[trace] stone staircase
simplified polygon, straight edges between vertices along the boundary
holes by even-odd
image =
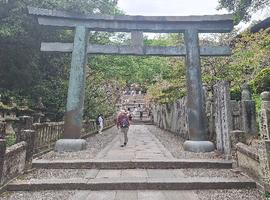
[[[232,189],[255,188],[257,184],[243,175],[234,173],[230,168],[232,163],[227,161],[192,160],[149,161],[104,161],[100,160],[86,161],[71,160],[69,161],[34,161],[33,166],[35,169],[36,178],[31,174],[8,184],[7,191],[30,191],[53,190],[89,190],[94,191],[105,190],[189,190],[212,189]],[[198,169],[207,169],[208,176],[196,174]],[[69,173],[68,178],[64,176],[66,169]],[[187,170],[190,175],[186,175]],[[226,174],[226,178],[223,178],[224,174]],[[38,177],[42,175],[42,179]],[[195,174],[198,176],[193,176]]]
[[[133,118],[131,123],[134,125],[143,125],[141,124],[149,125],[153,124],[151,120],[148,115],[148,113],[145,108],[145,104],[144,97],[146,97],[142,94],[135,94],[133,95],[124,95],[122,96],[122,100],[121,107],[128,109],[129,109],[132,114]],[[139,107],[139,105],[143,108],[144,108],[142,121],[140,118],[140,111],[134,112],[134,109]]]
[[[46,191],[55,195],[62,192],[66,194],[65,199],[74,200],[99,200],[103,199],[124,200],[130,200],[134,199],[139,200],[149,199],[162,200],[177,200],[181,199],[190,200],[199,200],[198,191],[207,190],[211,194],[211,190],[231,190],[235,189],[239,190],[256,188],[256,183],[252,180],[241,173],[232,169],[232,161],[221,160],[185,159],[175,159],[171,154],[148,130],[145,125],[139,126],[132,126],[129,135],[129,143],[125,148],[121,148],[117,137],[93,159],[89,160],[84,159],[64,160],[42,160],[37,159],[33,161],[33,170],[29,173],[11,182],[7,186],[7,190],[13,193],[16,198],[23,192],[28,193],[32,191],[39,192]]]

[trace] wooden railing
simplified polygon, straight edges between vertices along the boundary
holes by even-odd
[[[34,146],[34,152],[36,153],[49,149],[51,149],[54,144],[58,139],[62,138],[64,130],[64,122],[51,122],[47,123],[37,123],[33,124],[33,129],[35,130],[36,134]]]

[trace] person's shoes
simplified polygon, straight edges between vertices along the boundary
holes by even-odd
[[[119,147],[125,147],[127,143],[124,143],[124,144]]]

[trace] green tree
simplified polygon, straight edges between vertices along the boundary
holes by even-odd
[[[230,12],[233,12],[234,16],[234,20],[235,24],[238,24],[242,20],[246,22],[249,21],[252,14],[253,13],[270,5],[270,0],[219,0],[219,9],[225,8],[226,9]]]
[[[116,2],[111,0],[56,0],[6,0],[0,2],[0,89],[2,96],[11,95],[15,96],[19,99],[27,98],[32,106],[39,96],[43,97],[44,103],[50,113],[55,113],[60,119],[65,109],[66,96],[67,90],[67,83],[69,75],[70,61],[70,54],[50,53],[40,52],[40,45],[41,41],[60,41],[69,42],[73,41],[73,31],[69,30],[63,30],[55,27],[39,26],[35,17],[27,15],[27,6],[34,6],[43,8],[64,10],[72,12],[78,12],[86,14],[91,14],[95,12],[106,14],[121,14],[116,6]],[[106,34],[94,32],[90,34],[90,40],[99,43],[106,43],[111,34]]]

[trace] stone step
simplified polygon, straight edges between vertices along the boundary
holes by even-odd
[[[241,179],[242,178],[246,178],[246,176],[240,172],[230,169],[203,169],[199,168],[197,169],[128,169],[114,170],[100,169],[102,170],[96,169],[37,169],[33,170],[29,173],[23,175],[18,179],[22,180],[45,179],[52,179],[50,178],[59,179],[86,178],[88,179],[111,178],[132,178],[136,177],[147,178],[177,178],[200,177],[220,177],[233,178],[233,179],[237,178]]]
[[[262,194],[258,190],[254,189],[244,189],[242,190],[232,189],[230,190],[179,190],[181,191],[173,190],[104,190],[96,191],[82,190],[78,191],[74,190],[38,191],[34,192],[28,191],[12,192],[8,192],[8,195],[4,195],[0,196],[0,200],[49,200],[47,199],[54,200],[203,200],[256,200],[263,200]]]
[[[214,189],[237,189],[252,188],[256,188],[256,183],[248,179],[218,178],[199,177],[179,178],[148,178],[135,177],[131,178],[110,178],[88,179],[83,179],[79,178],[73,179],[52,179],[30,180],[20,180],[12,182],[7,185],[7,191],[28,191],[51,190],[181,190]]]
[[[33,168],[62,169],[172,169],[193,168],[217,168],[222,169],[220,168],[227,169],[232,168],[232,161],[218,160],[205,160],[201,159],[197,160],[183,159],[177,159],[173,160],[154,160],[156,161],[150,160],[131,160],[133,161],[127,160],[89,160],[33,160]]]

